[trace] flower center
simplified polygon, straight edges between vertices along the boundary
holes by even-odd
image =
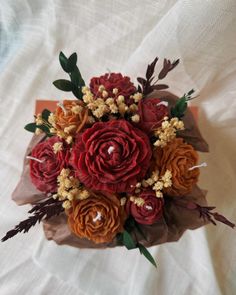
[[[65,116],[67,113],[67,111],[63,104],[64,103],[58,102],[57,105],[58,106],[63,110]]]
[[[111,154],[114,150],[115,148],[112,146],[111,145],[108,149],[108,153]]]
[[[107,69],[108,73],[108,78],[106,79],[109,79],[111,75],[111,71],[108,67]]]
[[[168,106],[168,102],[166,101],[162,101],[158,103],[157,102],[156,106],[163,105],[167,107]]]
[[[98,219],[100,221],[102,217],[101,212],[97,211],[97,215],[96,215],[94,219],[93,217],[93,222],[95,223]]]
[[[40,163],[43,163],[44,161],[45,160],[41,160],[37,158],[30,156],[26,156],[26,158],[32,160],[36,161]]]
[[[203,162],[203,163],[192,167],[187,170],[191,171],[194,170],[194,169],[203,167],[207,167],[207,163],[205,162]]]
[[[153,210],[152,206],[148,205],[145,205],[145,208],[149,211]]]

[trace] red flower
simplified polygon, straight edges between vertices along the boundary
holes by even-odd
[[[138,113],[140,117],[140,122],[136,125],[142,130],[149,134],[151,133],[154,128],[160,127],[164,117],[168,115],[168,107],[163,104],[158,104],[162,101],[161,100],[157,98],[148,98],[140,100],[138,107]]]
[[[108,74],[108,73],[99,77],[93,77],[90,82],[90,88],[93,94],[95,95],[98,93],[98,89],[100,85],[103,85],[108,93],[109,98],[110,97],[114,97],[113,91],[114,87],[118,89],[118,93],[116,95],[118,98],[118,95],[122,95],[126,98],[128,99],[130,95],[134,94],[136,92],[136,88],[132,82],[131,82],[129,77],[125,76],[124,75],[123,77],[121,73],[112,73]]]
[[[154,191],[152,190],[147,190],[140,193],[139,197],[143,199],[145,202],[143,206],[137,206],[134,202],[130,201],[129,200],[126,204],[126,210],[127,214],[131,215],[137,222],[141,224],[150,225],[154,223],[159,220],[162,216],[162,211],[164,203],[163,198],[157,198]]]
[[[150,161],[152,154],[151,148],[148,137],[140,130],[134,127],[125,120],[115,120],[113,121],[96,123],[90,128],[85,131],[82,135],[78,135],[77,141],[73,148],[72,152],[71,165],[75,168],[77,176],[84,185],[89,188],[94,190],[111,192],[129,192],[133,190],[136,183],[143,179],[149,167]]]
[[[60,173],[62,169],[68,166],[69,159],[70,155],[69,149],[66,143],[65,143],[58,137],[54,136],[36,145],[33,149],[30,156],[42,161],[42,163],[36,160],[30,159],[30,174],[32,182],[36,187],[39,190],[46,193],[53,192],[57,191],[57,177]],[[62,150],[54,153],[53,149],[53,145],[58,142],[62,143]]]

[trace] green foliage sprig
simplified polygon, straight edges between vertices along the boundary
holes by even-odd
[[[27,124],[24,128],[26,130],[30,132],[35,133],[36,129],[38,128],[42,130],[46,135],[48,137],[54,136],[50,133],[50,128],[52,128],[52,126],[49,122],[48,119],[51,113],[48,109],[44,109],[42,112],[41,117],[42,115],[42,124],[39,124],[39,125],[35,122]]]
[[[54,86],[63,91],[70,92],[70,91],[74,94],[76,98],[81,99],[83,95],[82,91],[82,87],[86,85],[77,66],[77,54],[75,53],[71,54],[69,58],[67,58],[63,52],[60,52],[59,57],[59,61],[62,68],[68,75],[69,73],[70,80],[62,79],[57,80],[53,82]]]
[[[188,93],[184,94],[181,98],[178,99],[174,107],[171,108],[171,115],[172,117],[176,117],[180,119],[183,117],[187,108],[187,102],[195,97],[191,97],[191,95],[195,92],[194,89],[191,89]]]
[[[136,249],[138,248],[140,252],[140,254],[143,254],[148,261],[154,266],[157,267],[157,265],[153,257],[146,247],[133,238],[132,233],[135,229],[136,230],[146,239],[146,238],[139,224],[131,217],[129,217],[126,221],[125,225],[124,226],[125,230],[117,235],[117,240],[129,250]]]

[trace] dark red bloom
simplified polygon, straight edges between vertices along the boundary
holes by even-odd
[[[166,105],[162,104],[160,104],[161,100],[157,98],[148,98],[140,100],[138,107],[138,113],[140,117],[140,122],[136,125],[142,130],[149,134],[151,133],[154,128],[156,128],[160,127],[164,117],[169,115],[168,114],[168,109]]]
[[[60,173],[62,169],[67,167],[69,162],[70,154],[69,148],[67,144],[61,139],[55,136],[54,136],[36,145],[31,152],[30,156],[43,161],[41,162],[34,160],[30,160],[30,174],[32,182],[36,187],[39,190],[46,193],[52,192],[56,192],[57,188],[57,177]],[[58,142],[61,142],[63,145],[62,150],[54,153],[53,149],[53,145]]]
[[[145,202],[143,206],[139,206],[137,205],[133,202],[129,200],[126,204],[126,210],[127,214],[131,215],[137,222],[141,224],[150,225],[154,223],[159,220],[162,216],[164,203],[163,198],[157,198],[154,191],[152,190],[148,190],[141,192],[139,196],[138,197],[142,198]]]
[[[103,85],[108,93],[109,98],[110,97],[114,97],[113,91],[114,87],[118,89],[118,93],[116,95],[117,98],[119,95],[123,95],[126,99],[128,99],[130,95],[134,94],[136,92],[136,88],[132,82],[131,82],[129,77],[125,76],[124,76],[120,73],[109,73],[111,74],[106,73],[106,74],[99,77],[93,77],[90,82],[90,88],[93,94],[96,95],[98,94],[98,89],[100,85]]]
[[[111,192],[112,193],[131,192],[137,182],[143,179],[149,167],[152,154],[150,143],[148,137],[140,130],[134,127],[125,120],[115,120],[113,121],[96,123],[90,128],[85,131],[82,135],[78,135],[77,140],[72,150],[72,154],[71,163],[76,172],[76,175],[85,186],[94,190]]]

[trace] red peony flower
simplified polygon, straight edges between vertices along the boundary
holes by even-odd
[[[134,127],[125,120],[115,120],[113,121],[96,123],[90,128],[85,131],[82,135],[78,135],[77,141],[73,148],[72,153],[71,163],[76,171],[76,175],[85,186],[94,190],[111,192],[129,192],[133,190],[137,182],[143,179],[149,167],[152,154],[150,143],[148,137],[140,130]]]
[[[136,88],[132,82],[131,82],[129,77],[125,76],[124,75],[123,77],[121,73],[112,73],[108,74],[108,73],[99,77],[93,77],[90,82],[90,88],[93,94],[95,95],[98,93],[98,89],[100,85],[103,85],[108,93],[109,98],[110,97],[114,97],[113,91],[114,87],[118,89],[118,93],[116,94],[117,98],[119,95],[123,95],[124,97],[128,99],[130,95],[134,94],[136,92]]]
[[[141,224],[150,225],[154,223],[159,220],[162,216],[163,208],[164,203],[163,198],[157,198],[154,191],[152,190],[147,190],[140,193],[139,197],[143,199],[145,202],[143,206],[139,206],[137,205],[133,202],[129,200],[126,204],[126,210],[127,214],[131,215],[137,222]]]
[[[33,149],[30,156],[42,161],[42,163],[36,160],[30,159],[30,174],[32,182],[36,187],[39,190],[46,193],[53,192],[57,191],[57,177],[60,173],[62,169],[68,166],[70,155],[70,153],[68,145],[58,137],[54,136],[36,145]],[[62,147],[60,151],[54,152],[53,147],[54,143],[62,143]]]
[[[154,128],[156,128],[160,127],[164,117],[169,115],[168,114],[168,107],[163,104],[158,104],[162,101],[161,100],[157,98],[148,98],[140,100],[138,107],[138,113],[140,117],[140,122],[136,125],[142,130],[149,134],[151,133]]]

